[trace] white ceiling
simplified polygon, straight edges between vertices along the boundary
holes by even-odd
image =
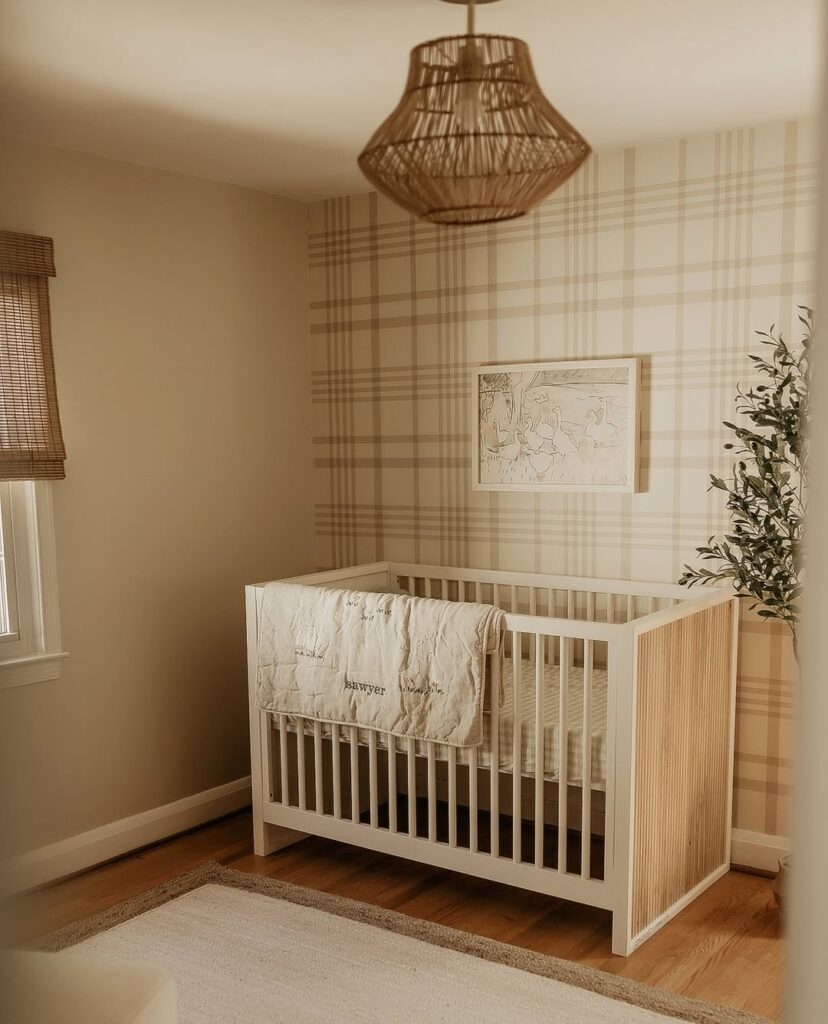
[[[0,132],[15,137],[308,199],[368,190],[354,162],[363,143],[397,102],[404,83],[409,48],[424,39],[463,32],[464,10],[433,0],[3,0],[0,33]],[[822,0],[504,0],[478,8],[478,30],[520,36],[530,44],[538,77],[549,99],[598,148],[810,114],[816,110],[819,77]]]

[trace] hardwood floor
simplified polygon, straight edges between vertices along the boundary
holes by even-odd
[[[9,909],[6,942],[20,943],[122,901],[212,859],[242,871],[269,876],[389,908],[414,916],[574,961],[700,999],[746,1009],[773,1019],[780,1017],[783,952],[780,915],[772,896],[770,879],[733,871],[714,885],[629,958],[611,956],[609,913],[313,837],[266,859],[252,855],[250,814],[238,814],[47,888],[18,897]]]

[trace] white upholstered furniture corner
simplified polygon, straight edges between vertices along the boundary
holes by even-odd
[[[177,994],[174,980],[168,971],[156,965],[107,959],[70,953],[51,953],[0,950],[0,987],[4,1019],[17,1024],[158,1024],[177,1024]]]

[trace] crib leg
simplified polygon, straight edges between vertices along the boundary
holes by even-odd
[[[629,916],[625,907],[623,910],[614,910],[612,916],[612,954],[620,956],[627,956],[631,953],[633,948],[630,940],[629,929]]]
[[[306,834],[282,827],[270,824],[254,817],[254,853],[258,856],[267,856],[306,838]]]
[[[251,782],[254,840],[254,853],[258,856],[266,856],[306,838],[306,834],[266,822],[263,816],[265,803],[274,802],[273,781],[273,757],[274,753],[273,730],[267,715],[257,711],[251,719],[251,728],[253,732],[253,740],[251,744],[252,762]]]

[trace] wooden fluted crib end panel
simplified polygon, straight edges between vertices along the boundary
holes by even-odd
[[[631,915],[632,937],[637,936],[725,863],[728,851],[732,697],[733,602],[727,601],[643,633],[637,637],[633,883]]]

